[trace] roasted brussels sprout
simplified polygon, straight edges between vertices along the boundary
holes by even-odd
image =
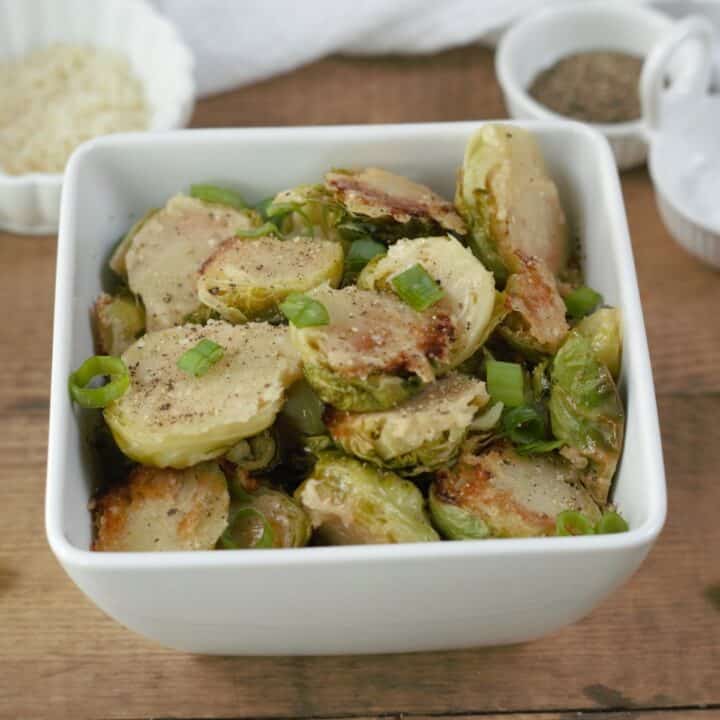
[[[145,213],[130,229],[120,240],[113,251],[108,264],[111,270],[121,277],[127,279],[126,256],[134,238],[148,220],[154,216],[160,210],[157,208],[152,208]]]
[[[323,419],[324,404],[306,380],[301,379],[289,388],[286,401],[281,411],[282,418],[296,434],[307,436],[318,436],[327,432]]]
[[[321,184],[308,184],[298,186],[278,193],[264,209],[264,214],[267,219],[278,227],[281,234],[286,237],[306,236],[338,242],[342,239],[337,228],[346,215],[345,210],[335,200],[330,192]]]
[[[584,470],[584,482],[597,502],[603,504],[607,502],[610,487],[622,447],[624,428],[624,416],[622,404],[609,368],[597,361],[590,339],[573,329],[553,360],[551,375],[551,390],[549,404],[552,429],[554,436],[565,443],[587,461],[587,466]]]
[[[182,468],[223,455],[242,439],[253,436],[272,425],[284,401],[285,391],[301,374],[298,357],[288,340],[286,328],[257,323],[235,326],[211,320],[206,326],[188,325],[146,334],[121,356],[130,372],[131,384],[126,393],[105,408],[104,415],[119,447],[129,457],[146,465]],[[201,377],[194,377],[178,367],[178,360],[204,340],[209,340],[222,348],[224,355]]]
[[[378,168],[368,168],[356,171],[338,170],[325,174],[326,186],[336,199],[350,213],[351,219],[368,222],[372,233],[389,243],[399,238],[433,234],[450,231],[463,236],[467,230],[465,224],[451,203],[435,193],[429,188],[406,178]]]
[[[301,547],[307,544],[311,536],[312,528],[308,514],[285,492],[270,487],[261,481],[256,489],[249,491],[235,485],[232,490],[232,500],[230,506],[228,526],[220,540],[220,546],[226,549],[257,548],[278,548]]]
[[[472,355],[487,336],[487,327],[493,314],[495,299],[494,279],[491,273],[465,248],[453,236],[446,236],[400,240],[388,249],[387,254],[372,260],[361,273],[357,283],[359,287],[381,291],[393,292],[391,279],[418,263],[442,288],[445,294],[431,309],[447,313],[453,323],[454,339],[450,351],[449,367],[455,367]]]
[[[565,316],[565,306],[557,288],[556,280],[540,260],[515,253],[512,275],[508,278],[505,290],[506,306],[509,313],[499,327],[499,332],[502,337],[521,352],[531,358],[545,354],[555,353],[567,334],[568,328]]]
[[[276,237],[267,236],[255,239],[232,238],[222,243],[201,267],[197,283],[199,300],[229,320],[236,321],[275,317],[278,312],[277,307],[291,292],[304,292],[326,282],[336,288],[343,275],[343,250],[338,242],[302,237],[283,240]]]
[[[96,301],[92,309],[92,321],[96,350],[97,354],[120,356],[144,331],[144,311],[142,305],[130,295],[120,295],[112,296],[102,292]]]
[[[621,317],[619,309],[615,308],[600,308],[590,315],[584,318],[576,327],[577,332],[589,339],[596,360],[607,367],[615,380],[619,377],[622,340]]]
[[[404,474],[414,475],[430,471],[447,464],[453,460],[477,411],[486,405],[489,399],[482,381],[457,374],[451,374],[427,386],[417,395],[401,405],[389,410],[366,413],[347,413],[329,408],[326,414],[326,423],[334,442],[349,454]]]
[[[241,440],[226,453],[225,458],[236,466],[240,471],[254,472],[271,468],[277,463],[279,452],[278,445],[274,433],[270,430],[265,430],[255,435]]]
[[[183,470],[154,468],[139,466],[132,471],[126,483],[112,486],[92,503],[95,532],[93,551],[151,551],[206,550],[212,549],[226,528],[228,519],[229,497],[225,476],[215,462],[207,462]]]
[[[471,247],[487,267],[492,270],[502,283],[507,278],[513,255],[516,250],[544,262],[552,273],[556,274],[563,268],[568,256],[568,228],[556,186],[546,171],[541,153],[530,133],[514,126],[499,124],[487,124],[480,128],[468,142],[456,194],[456,205],[469,227]]]
[[[353,286],[338,290],[323,286],[308,293],[309,297],[323,305],[329,314],[330,324],[300,328],[290,324],[290,336],[302,359],[306,378],[322,400],[340,409],[360,412],[387,409],[407,399],[420,389],[420,385],[434,380],[433,362],[446,363],[453,334],[451,319],[442,312],[417,313],[394,296],[363,290]]]
[[[444,537],[458,540],[488,537],[524,537],[554,535],[556,528],[556,516],[564,510],[579,510],[594,522],[600,519],[601,514],[597,506],[579,481],[579,472],[557,455],[520,456],[507,441],[501,441],[478,453],[464,454],[453,469],[439,471],[429,493],[429,504],[433,522]]]
[[[308,513],[320,540],[329,544],[372,544],[433,541],[439,539],[426,517],[422,494],[414,484],[388,471],[382,471],[370,465],[337,453],[321,453],[312,473],[295,492],[295,497]]]
[[[196,274],[202,264],[226,238],[240,228],[248,229],[259,224],[259,216],[252,210],[239,211],[226,206],[206,203],[196,199],[178,195],[171,199],[164,208],[148,218],[135,234],[125,256],[128,284],[132,292],[141,297],[146,311],[147,331],[158,330],[181,324],[188,315],[196,311],[201,305],[197,297]]]

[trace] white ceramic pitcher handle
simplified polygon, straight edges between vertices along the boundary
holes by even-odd
[[[683,44],[696,42],[701,51],[699,56],[694,56],[694,62],[687,68],[683,67],[677,80],[681,80],[683,91],[698,94],[705,93],[709,86],[712,68],[713,27],[708,20],[699,16],[691,16],[675,23],[650,51],[644,62],[640,83],[640,95],[643,118],[646,127],[651,133],[657,131],[660,124],[661,102],[669,61]]]

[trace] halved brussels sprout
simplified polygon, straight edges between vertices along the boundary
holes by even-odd
[[[312,473],[295,492],[295,497],[308,513],[320,539],[325,543],[338,545],[419,542],[439,540],[427,519],[421,492],[413,483],[387,471],[382,471],[372,466],[336,453],[321,453]]]
[[[591,346],[596,360],[607,367],[615,380],[619,376],[622,341],[621,316],[619,309],[615,308],[600,308],[590,315],[581,320],[575,329],[582,335],[590,340]]]
[[[305,379],[301,379],[290,387],[287,393],[287,399],[281,411],[281,415],[283,419],[295,433],[306,436],[317,436],[325,433],[326,429],[323,419],[324,403]]]
[[[103,292],[97,299],[92,308],[92,321],[95,344],[97,354],[120,356],[144,331],[145,320],[143,307],[136,298],[129,295],[121,295],[111,296]]]
[[[463,455],[457,465],[451,469],[439,471],[430,489],[429,504],[433,521],[445,538],[458,540],[491,537],[526,537],[555,535],[557,513],[567,510],[579,510],[594,522],[601,517],[600,510],[579,481],[580,472],[556,455],[520,456],[507,441],[500,441],[481,452]]]
[[[120,240],[113,251],[108,264],[111,270],[123,278],[127,278],[126,256],[134,238],[147,221],[155,215],[160,210],[157,208],[151,208],[138,220]]]
[[[452,338],[452,324],[448,316],[441,312],[417,313],[394,296],[363,290],[351,285],[339,291],[323,285],[307,294],[328,310],[330,321],[328,325],[300,328],[290,325],[290,336],[302,359],[306,378],[322,400],[342,410],[365,411],[388,409],[407,399],[419,389],[421,383],[432,382],[435,377],[432,362],[446,362]]]
[[[556,274],[563,268],[568,256],[568,227],[555,184],[547,173],[541,153],[531,133],[513,126],[500,124],[488,124],[481,127],[468,142],[456,194],[456,205],[470,228],[470,244],[476,254],[501,282],[506,280],[514,251],[519,251],[528,256],[537,258],[544,262],[552,273]]]
[[[328,409],[326,416],[326,424],[334,441],[347,453],[381,466],[409,475],[413,475],[431,471],[452,461],[455,457],[473,419],[478,410],[486,405],[489,399],[482,381],[457,374],[452,374],[427,386],[417,395],[405,403],[389,410],[366,413],[350,413]]]
[[[268,469],[277,463],[279,455],[278,443],[272,430],[265,430],[255,435],[241,440],[226,453],[225,458],[236,466],[238,470],[249,472]]]
[[[397,275],[418,264],[443,288],[444,295],[431,309],[444,312],[453,320],[454,338],[450,351],[449,367],[455,367],[472,355],[487,336],[487,327],[493,314],[495,300],[494,277],[454,236],[446,236],[400,240],[388,249],[387,254],[372,260],[360,274],[357,283],[361,288],[393,292],[391,281]]]
[[[557,288],[557,282],[542,261],[515,253],[514,273],[508,278],[505,290],[506,304],[509,314],[499,326],[499,333],[512,345],[525,354],[532,358],[539,355],[555,353],[569,331],[565,315],[565,306]]]
[[[272,425],[284,401],[285,391],[301,374],[298,357],[288,340],[286,328],[260,323],[235,326],[211,320],[206,326],[188,325],[147,334],[127,350],[122,357],[130,372],[131,384],[126,393],[105,408],[104,416],[121,450],[131,458],[146,465],[183,468],[222,455],[243,439],[257,434]],[[224,355],[202,377],[196,377],[178,368],[178,359],[204,339],[212,341],[223,349]]]
[[[197,282],[198,300],[228,319],[234,320],[236,315],[247,320],[272,317],[278,314],[277,306],[292,292],[304,292],[326,282],[335,288],[340,282],[344,271],[342,246],[337,242],[301,237],[283,240],[276,237],[267,236],[256,239],[232,238],[222,243],[202,265]]]
[[[312,532],[312,525],[306,512],[284,491],[274,489],[261,482],[252,492],[235,485],[232,491],[228,525],[220,540],[220,546],[226,549],[257,548],[280,548],[301,547],[307,544]]]
[[[249,229],[259,224],[259,216],[252,210],[238,211],[226,206],[206,203],[196,199],[180,195],[170,199],[165,207],[147,219],[135,235],[125,256],[128,284],[132,292],[141,297],[146,310],[146,323],[148,331],[158,330],[181,324],[188,315],[198,310],[201,304],[197,297],[196,274],[202,264],[227,237],[233,235],[237,229]]]
[[[307,236],[334,241],[342,240],[337,227],[346,216],[346,212],[336,201],[330,192],[321,184],[305,184],[278,193],[266,207],[265,212],[267,219],[274,223],[285,237]]]
[[[445,230],[462,235],[466,234],[466,226],[451,203],[435,193],[428,187],[412,181],[405,177],[377,168],[368,168],[356,171],[338,170],[325,174],[326,186],[351,215],[372,221],[389,221],[405,228],[406,233],[399,227],[394,230],[396,237],[415,236],[419,230],[423,236]]]
[[[553,434],[588,461],[584,474],[584,482],[598,503],[606,504],[613,477],[621,451],[624,431],[624,414],[621,400],[611,374],[607,367],[596,360],[591,341],[573,329],[555,357],[552,365],[549,407]]]
[[[133,470],[125,483],[112,486],[98,497],[92,504],[95,533],[92,549],[98,551],[155,551],[212,550],[228,524],[229,495],[225,476],[215,462],[207,462],[183,470],[154,468],[139,466]]]

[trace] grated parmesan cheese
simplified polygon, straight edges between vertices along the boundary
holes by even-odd
[[[109,50],[69,45],[54,45],[12,62],[0,64],[0,169],[7,174],[15,175],[33,172],[61,173],[71,153],[81,143],[96,136],[116,132],[148,129],[149,114],[142,85],[132,72],[129,63],[122,55]]]

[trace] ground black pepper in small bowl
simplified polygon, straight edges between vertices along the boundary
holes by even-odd
[[[609,124],[636,121],[641,115],[638,85],[644,59],[629,53],[600,50],[572,54],[561,59],[535,76],[528,89],[529,94],[538,102],[554,112],[582,122]]]

